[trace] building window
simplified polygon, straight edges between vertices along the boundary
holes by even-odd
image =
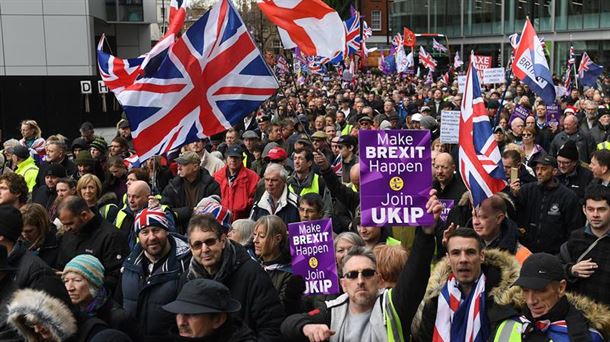
[[[371,29],[374,31],[381,31],[382,29],[382,20],[381,11],[377,10],[373,10],[372,12],[371,10]]]

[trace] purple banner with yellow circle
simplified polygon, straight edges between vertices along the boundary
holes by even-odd
[[[434,221],[433,215],[426,212],[426,205],[432,185],[431,136],[429,130],[360,130],[359,134],[360,172],[361,226],[405,226],[432,225]]]
[[[292,268],[293,274],[302,276],[306,285],[305,295],[336,294],[339,292],[339,286],[335,255],[332,234],[332,223],[331,219],[323,219],[321,220],[300,222],[288,224],[290,246],[290,250],[292,258]]]

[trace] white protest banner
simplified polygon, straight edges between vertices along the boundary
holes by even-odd
[[[459,144],[459,133],[460,111],[441,111],[440,137],[441,143],[448,144]]]
[[[459,75],[461,76],[457,76],[458,86],[458,91],[459,93],[463,93],[465,88],[466,80],[466,76],[464,75]]]
[[[488,68],[483,70],[483,84],[501,84],[505,82],[505,71],[504,67],[501,67],[497,68]]]

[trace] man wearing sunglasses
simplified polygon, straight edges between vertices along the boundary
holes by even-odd
[[[370,250],[359,247],[352,248],[343,259],[341,285],[344,293],[335,300],[327,301],[325,309],[317,309],[305,314],[290,315],[282,324],[282,332],[289,341],[302,341],[321,342],[331,338],[336,341],[361,341],[365,342],[386,341],[405,341],[410,337],[411,322],[423,297],[430,273],[430,265],[434,250],[434,227],[418,228],[411,253],[395,287],[380,292],[381,279],[376,267],[376,258]],[[426,206],[427,210],[432,213],[438,223],[442,207],[436,196],[436,191],[432,190]]]
[[[225,209],[209,211],[209,206],[202,211],[211,215],[195,215],[190,219],[187,232],[188,240],[192,254],[192,259],[186,272],[186,281],[202,278],[218,281],[227,287],[232,297],[240,302],[242,308],[235,314],[255,332],[257,341],[276,341],[281,337],[279,328],[284,314],[284,309],[280,302],[279,295],[272,283],[271,279],[259,264],[251,258],[245,248],[227,238],[229,226],[223,218],[223,225],[218,221]]]

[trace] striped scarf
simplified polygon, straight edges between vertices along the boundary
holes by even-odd
[[[522,323],[521,333],[526,336],[534,332],[539,331],[546,335],[551,341],[558,342],[568,342],[572,341],[568,329],[568,322],[565,320],[560,320],[551,322],[550,320],[540,320],[532,322],[525,316],[521,316],[517,319]],[[589,332],[591,337],[591,341],[603,341],[603,337],[597,330],[589,328]]]
[[[486,280],[485,276],[482,272],[474,289],[473,288],[467,298],[463,298],[454,275],[450,274],[447,282],[442,289],[438,299],[438,305],[433,337],[433,342],[479,342],[487,341],[490,334],[490,330],[486,314],[485,302],[486,298],[485,291],[485,286]]]

